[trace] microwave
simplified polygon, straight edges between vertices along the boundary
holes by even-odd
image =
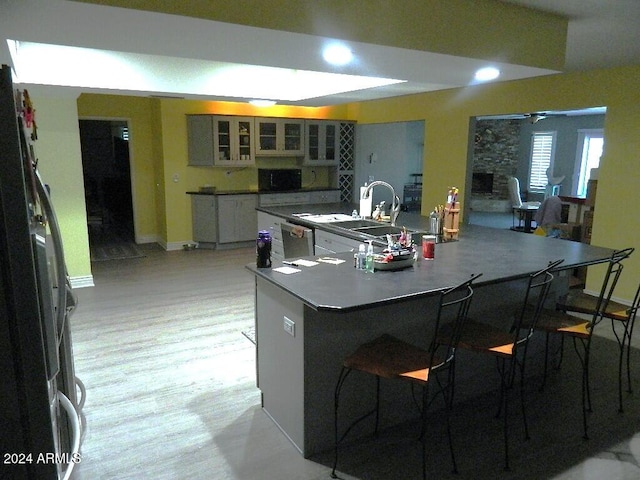
[[[258,190],[264,192],[269,191],[278,192],[300,190],[302,185],[301,176],[301,169],[258,169]]]

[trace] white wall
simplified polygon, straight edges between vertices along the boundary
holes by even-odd
[[[414,178],[409,175],[413,173],[421,173],[423,159],[424,121],[376,124],[365,124],[356,126],[356,148],[355,177],[356,193],[353,198],[358,199],[359,189],[372,175],[375,180],[381,180],[391,184],[402,201],[402,195],[404,184],[413,182]],[[391,196],[388,190],[381,187],[374,189],[373,204],[384,200],[390,206]]]

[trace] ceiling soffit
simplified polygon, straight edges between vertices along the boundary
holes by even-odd
[[[203,0],[186,2],[178,0],[74,0],[79,2],[158,12],[276,30],[293,32],[381,45],[558,70],[564,67],[568,20],[558,15],[531,10],[517,5],[506,4],[495,0],[386,0],[382,1],[360,0],[324,0],[320,3],[316,0],[245,0],[238,2],[223,0]]]

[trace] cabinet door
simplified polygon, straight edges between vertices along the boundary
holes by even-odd
[[[239,165],[251,165],[255,164],[254,143],[252,139],[254,126],[254,122],[252,118],[238,118],[236,121],[236,129],[238,133],[238,146],[236,162]]]
[[[227,243],[247,241],[254,239],[257,233],[257,217],[256,212],[257,200],[256,195],[219,195],[217,201],[218,233],[218,243]]]
[[[287,155],[291,155],[300,156],[304,154],[304,132],[303,128],[304,122],[303,120],[288,119],[283,119],[281,127],[283,137],[282,138],[282,150]]]
[[[324,166],[338,165],[339,161],[339,122],[327,121],[311,121],[307,120],[305,126],[305,144],[306,146],[304,164],[309,165],[326,165]]]
[[[191,195],[192,205],[192,230],[193,240],[199,242],[204,242],[213,243],[217,242],[216,227],[216,207],[214,195]]]
[[[236,201],[233,195],[219,195],[217,199],[217,211],[218,233],[218,243],[227,243],[234,242],[236,237],[235,228],[236,230]]]
[[[234,153],[234,147],[232,143],[232,119],[224,117],[214,117],[213,119],[214,153],[215,164],[218,165],[229,164],[232,160],[232,156]]]
[[[324,126],[324,133],[323,137],[324,145],[324,160],[331,165],[338,165],[339,139],[339,124],[336,122],[327,122]]]
[[[303,129],[304,121],[299,119],[275,119],[257,118],[256,123],[257,134],[255,151],[257,155],[286,156],[300,156],[304,154],[304,133]]]
[[[213,153],[214,163],[217,166],[238,166],[251,165],[255,163],[253,144],[252,138],[253,132],[253,119],[248,117],[230,117],[214,116],[212,121],[213,123],[213,129],[214,149]]]
[[[278,154],[278,136],[277,138],[278,123],[276,119],[269,120],[263,119],[256,119],[256,128],[257,132],[256,141],[256,154],[269,155]]]
[[[193,166],[214,166],[214,147],[212,121],[212,117],[208,115],[188,115],[187,120],[188,146],[188,165]]]
[[[249,241],[255,239],[257,235],[257,213],[256,209],[257,205],[257,195],[243,195],[237,196],[236,205],[236,241]]]

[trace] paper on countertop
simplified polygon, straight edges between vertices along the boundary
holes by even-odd
[[[328,257],[324,257],[316,259],[320,262],[332,264],[337,265],[345,262],[345,260],[336,258]]]
[[[283,267],[274,268],[273,271],[274,271],[285,274],[291,274],[296,273],[302,271],[299,269],[287,266],[283,266]]]
[[[299,260],[295,260],[291,263],[293,263],[299,266],[311,267],[319,264],[317,263],[319,262],[302,259],[297,259]]]

